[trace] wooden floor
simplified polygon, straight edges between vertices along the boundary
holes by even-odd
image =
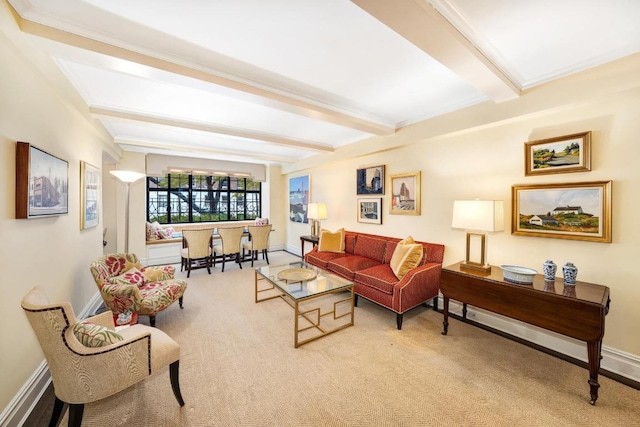
[[[54,405],[55,397],[52,383],[50,383],[24,424],[25,427],[33,427],[48,426],[49,424]]]

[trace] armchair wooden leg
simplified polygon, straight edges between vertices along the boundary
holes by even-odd
[[[149,317],[150,321],[150,325],[151,327],[155,327],[156,321],[156,317],[157,316],[153,315]]]
[[[69,404],[69,414],[68,427],[80,427],[81,425],[83,414],[84,404]]]
[[[179,297],[179,305],[182,310],[183,308],[183,296]]]
[[[403,321],[403,314],[401,313],[397,313],[397,329],[400,330],[401,330],[402,325]]]
[[[174,362],[170,366],[170,376],[172,388],[174,395],[180,406],[184,406],[184,401],[182,397],[179,382],[179,360]]]
[[[358,305],[358,297],[359,297],[356,293],[354,296],[354,307],[357,307]]]
[[[267,264],[269,265],[268,252],[266,249],[264,250],[263,251],[263,259],[266,259]]]
[[[55,395],[55,398],[53,410],[49,425],[49,427],[56,427],[59,425],[62,416],[65,410],[66,403],[62,401]]]
[[[240,268],[241,270],[242,268],[242,264],[240,258],[240,253],[237,253],[236,255],[236,259],[238,264]]]

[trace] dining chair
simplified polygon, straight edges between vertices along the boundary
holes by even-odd
[[[197,230],[183,230],[183,247],[181,250],[182,265],[180,269],[187,268],[187,278],[189,278],[192,269],[202,268],[206,268],[209,274],[212,274],[210,269],[212,262],[212,242],[214,229],[210,228]]]
[[[258,252],[262,252],[263,257],[269,265],[268,254],[269,238],[272,227],[272,225],[264,225],[260,226],[249,226],[248,229],[250,237],[250,240],[242,244],[243,252],[243,260],[246,258],[244,257],[245,250],[249,251],[251,258],[251,265],[253,268],[254,262],[257,258]]]
[[[222,260],[222,272],[224,272],[225,264],[225,260],[234,260],[239,266],[242,269],[240,254],[241,250],[241,244],[243,236],[245,230],[244,227],[232,227],[228,228],[218,228],[218,233],[222,244],[213,246],[214,253],[213,262],[215,268],[217,258]]]

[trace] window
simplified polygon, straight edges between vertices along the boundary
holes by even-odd
[[[147,221],[152,222],[156,221],[163,224],[250,220],[261,217],[261,183],[248,178],[225,177],[181,174],[168,174],[162,177],[147,177]]]

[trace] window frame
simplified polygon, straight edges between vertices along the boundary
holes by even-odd
[[[161,224],[181,224],[215,222],[227,222],[251,220],[262,217],[262,189],[261,182],[243,177],[199,175],[191,174],[167,174],[161,177],[147,176],[146,181],[146,218],[148,222],[157,221]],[[198,212],[206,209],[202,207],[207,205],[207,200],[212,200],[215,196],[215,201],[210,203],[208,212]],[[165,204],[164,213],[161,213],[161,202]],[[186,204],[187,208],[187,213],[180,209]],[[200,216],[205,216],[206,220],[197,220]],[[164,179],[166,186],[161,186]],[[196,202],[202,202],[196,207]],[[243,202],[238,204],[238,199]]]

